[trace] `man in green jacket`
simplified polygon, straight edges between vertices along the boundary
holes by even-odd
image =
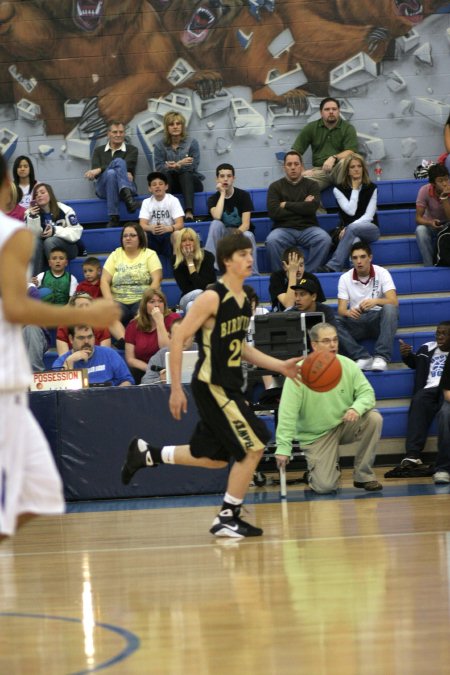
[[[313,168],[305,171],[302,176],[316,180],[319,184],[320,192],[331,184],[337,184],[340,161],[350,154],[358,151],[358,143],[356,131],[352,125],[341,118],[340,113],[340,102],[333,98],[324,98],[320,104],[320,119],[307,124],[298,135],[293,145],[293,149],[303,155],[309,146],[311,147]]]
[[[381,490],[382,486],[376,479],[372,468],[382,427],[382,416],[375,409],[375,396],[373,388],[356,364],[352,360],[337,354],[338,338],[335,326],[325,323],[314,325],[309,333],[313,351],[329,351],[335,353],[342,366],[342,376],[339,384],[328,392],[316,392],[304,385],[296,386],[286,379],[281,397],[276,437],[277,448],[275,457],[279,468],[286,466],[290,459],[293,438],[298,440],[307,460],[307,482],[316,493],[327,494],[337,489],[340,477],[339,456],[339,445],[357,443],[354,462],[354,486],[371,492]]]

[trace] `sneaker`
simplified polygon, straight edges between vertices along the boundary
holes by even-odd
[[[372,363],[372,368],[370,368],[374,371],[385,371],[387,368],[387,361],[383,358],[379,356],[375,356]]]
[[[422,461],[418,458],[406,457],[401,461],[400,466],[406,468],[413,468],[417,466],[422,465]]]
[[[145,440],[137,438],[133,438],[129,445],[126,458],[121,470],[122,483],[126,485],[128,484],[133,476],[140,468],[156,466],[158,465],[154,460],[151,454],[151,449]]]
[[[433,476],[433,480],[435,484],[449,484],[450,482],[450,476],[449,472],[445,471],[437,471]]]
[[[230,509],[224,509],[216,517],[213,522],[210,532],[217,537],[222,537],[239,538],[260,536],[263,534],[263,530],[248,523],[239,518],[239,512],[235,513]]]
[[[369,370],[373,367],[372,366],[373,359],[371,357],[369,358],[363,359],[359,359],[356,361],[356,365],[362,370]]]
[[[375,480],[371,480],[373,481],[361,482],[357,482],[356,480],[353,484],[355,488],[360,488],[365,490],[369,492],[382,490],[383,488],[382,484]]]

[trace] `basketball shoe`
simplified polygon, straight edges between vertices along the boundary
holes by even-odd
[[[147,467],[154,467],[158,465],[157,457],[154,456],[160,454],[160,450],[156,448],[152,448],[145,440],[134,437],[129,445],[126,458],[121,470],[121,476],[123,484],[127,485],[133,476],[139,469]]]
[[[236,510],[233,514],[233,510],[229,509],[222,509],[214,520],[209,532],[218,537],[222,537],[239,538],[259,536],[263,535],[263,530],[244,521],[239,517],[240,509]]]

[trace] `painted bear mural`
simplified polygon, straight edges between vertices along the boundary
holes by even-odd
[[[182,85],[195,89],[203,98],[215,93],[223,86],[245,85],[251,88],[253,99],[271,101],[302,111],[307,93],[321,96],[328,93],[330,70],[363,50],[378,62],[385,56],[393,39],[405,34],[417,23],[440,8],[450,4],[449,0],[330,0],[251,0],[206,0],[196,3],[186,0],[21,0],[0,3],[0,94],[2,103],[13,103],[24,97],[39,105],[47,134],[65,134],[69,128],[64,116],[64,102],[68,99],[76,100],[89,99],[89,115],[84,121],[84,131],[104,132],[106,121],[119,118],[127,122],[147,107],[147,98],[167,94],[172,87],[166,76],[179,56],[191,63],[195,73]],[[303,84],[282,93],[268,81],[269,72],[283,74],[296,69],[298,63],[304,74]],[[290,49],[277,53],[267,48],[288,27],[294,40]]]

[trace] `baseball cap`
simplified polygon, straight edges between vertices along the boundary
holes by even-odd
[[[318,289],[316,283],[310,279],[303,278],[296,284],[289,287],[293,290],[303,290],[309,293],[314,294],[318,294]]]

